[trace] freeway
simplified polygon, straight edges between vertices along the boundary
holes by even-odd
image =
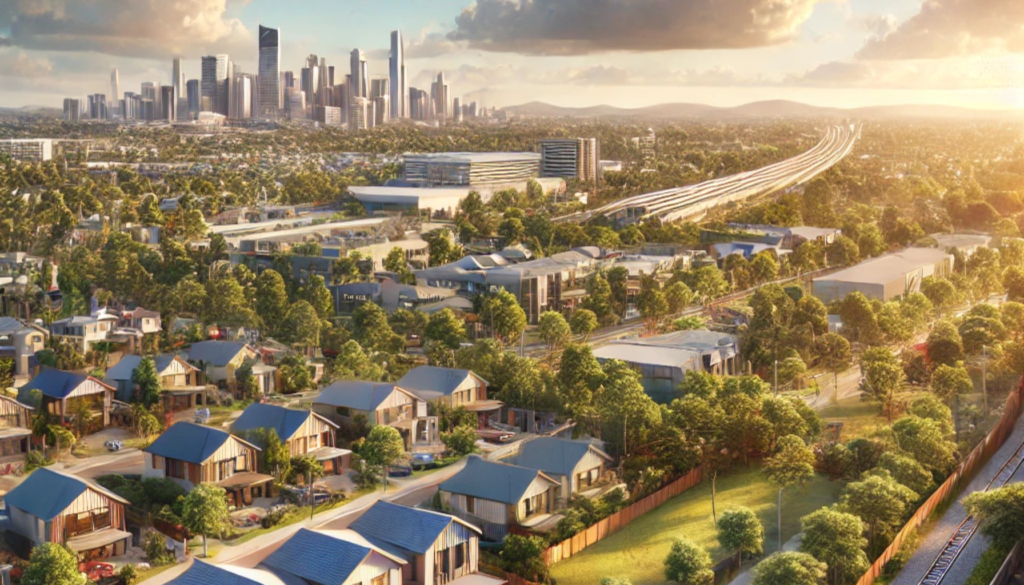
[[[835,165],[850,153],[860,135],[861,127],[857,125],[829,127],[823,139],[813,148],[795,157],[762,168],[704,182],[630,197],[611,203],[591,211],[560,217],[556,221],[585,221],[596,215],[619,216],[640,219],[658,218],[666,222],[699,217],[714,207],[756,196],[763,196],[806,182]]]

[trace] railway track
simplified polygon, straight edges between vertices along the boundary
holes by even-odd
[[[949,572],[976,532],[978,527],[978,520],[969,514],[954,532],[952,537],[946,543],[929,570],[919,583],[921,585],[941,585]],[[1005,486],[1012,478],[1024,463],[1024,441],[1011,456],[1010,456],[986,487],[984,491]]]
[[[608,204],[592,211],[556,218],[556,221],[585,221],[596,215],[608,215],[634,212],[639,219],[657,217],[667,222],[699,216],[715,206],[759,195],[766,195],[809,180],[837,163],[850,153],[859,136],[860,126],[831,126],[821,141],[811,149],[795,157],[762,168],[683,187],[675,188],[631,197]]]

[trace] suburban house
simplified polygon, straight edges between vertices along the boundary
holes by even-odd
[[[257,447],[222,430],[188,422],[178,422],[165,430],[150,446],[143,449],[145,462],[144,476],[171,479],[189,491],[198,483],[211,483],[225,489],[232,504],[239,506],[251,504],[253,497],[269,496],[272,476],[257,473]]]
[[[180,357],[173,355],[158,355],[153,358],[162,391],[162,401],[165,412],[172,413],[185,410],[205,404],[205,386],[200,384],[200,370]],[[116,388],[116,399],[124,402],[131,402],[137,385],[133,381],[134,372],[144,358],[137,355],[127,355],[107,371],[104,382]]]
[[[358,307],[368,302],[376,303],[390,313],[402,308],[410,310],[456,296],[456,291],[451,289],[401,284],[389,278],[382,278],[376,282],[362,282],[328,286],[334,300],[335,314],[350,314]]]
[[[18,486],[4,497],[10,520],[6,534],[7,542],[20,555],[26,558],[33,547],[49,542],[64,544],[77,553],[80,561],[124,555],[131,543],[131,534],[126,531],[124,507],[130,502],[89,480],[44,467],[37,469]]]
[[[330,531],[312,531],[303,527],[260,563],[259,567],[271,571],[288,583],[300,582],[321,585],[401,585],[402,566],[408,564],[404,559],[373,545],[352,530]]]
[[[270,571],[256,568],[244,568],[225,564],[217,565],[210,564],[198,559],[193,559],[192,565],[185,572],[168,582],[166,585],[297,585],[294,580],[290,582],[283,581]]]
[[[58,339],[63,339],[72,342],[80,353],[84,354],[91,350],[93,344],[108,341],[109,334],[117,327],[118,317],[109,313],[101,313],[96,316],[72,316],[52,322],[49,327],[51,335]]]
[[[287,448],[292,457],[311,455],[323,464],[326,474],[340,474],[350,466],[351,451],[336,448],[336,431],[339,426],[325,417],[312,411],[291,409],[276,405],[254,403],[247,407],[239,417],[231,425],[231,433],[245,438],[248,432],[261,428],[274,430],[281,441]]]
[[[444,368],[435,366],[419,366],[411,370],[395,384],[412,393],[419,399],[453,408],[461,406],[478,415],[478,428],[487,428],[490,421],[500,422],[499,417],[503,403],[496,400],[488,400],[487,395],[488,382],[469,370]]]
[[[44,368],[37,376],[19,389],[18,400],[23,403],[33,402],[30,398],[33,390],[38,390],[41,394],[40,409],[65,419],[75,411],[76,402],[86,402],[94,413],[101,416],[103,428],[110,424],[111,402],[114,398],[115,388],[91,376],[49,368]]]
[[[133,328],[144,334],[160,333],[162,329],[161,313],[138,307],[137,308],[124,311],[121,314],[121,326]]]
[[[24,467],[26,453],[30,450],[33,433],[31,429],[31,416],[34,409],[27,405],[23,404],[8,396],[0,395],[0,472],[4,475],[10,475],[20,472]]]
[[[341,424],[351,424],[356,416],[364,416],[369,426],[382,425],[395,427],[403,435],[407,450],[416,451],[439,446],[438,421],[437,416],[427,416],[427,403],[411,392],[395,384],[359,381],[338,381],[325,388],[313,402],[313,410]]]
[[[482,533],[473,525],[453,516],[429,510],[404,506],[379,499],[349,527],[372,544],[404,559],[408,564],[403,566],[401,580],[393,582],[389,585],[443,585],[451,583],[461,583],[460,578],[476,575],[479,568],[479,540]],[[477,585],[497,584],[505,581],[477,574]]]
[[[740,373],[739,338],[733,335],[705,330],[692,330],[675,332],[646,338],[622,339],[594,349],[594,356],[601,364],[611,359],[625,362],[640,372],[642,384],[647,394],[657,402],[666,404],[677,397],[677,389],[682,382],[687,371],[704,371],[718,375],[736,375]]]
[[[561,483],[539,470],[487,460],[472,454],[461,471],[439,485],[441,502],[452,509],[455,515],[479,527],[487,540],[499,541],[507,534],[511,526],[531,526],[548,518],[555,509],[560,495]]]
[[[586,441],[576,441],[552,437],[539,437],[519,442],[519,451],[513,456],[508,458],[507,462],[520,466],[541,471],[547,476],[560,482],[562,498],[569,499],[595,486],[604,474],[607,467],[613,460],[609,455]]]
[[[256,353],[250,346],[243,342],[221,341],[204,341],[193,344],[188,350],[187,361],[202,370],[208,383],[231,389],[235,389],[235,371],[248,360],[252,362],[256,357]]]
[[[35,353],[45,348],[46,339],[51,334],[48,330],[33,324],[29,324],[11,317],[0,317],[0,357],[14,360],[14,376],[29,376],[33,374],[38,365]]]

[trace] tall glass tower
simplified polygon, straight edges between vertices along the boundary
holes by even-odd
[[[403,38],[401,32],[397,30],[391,32],[390,69],[390,97],[391,119],[407,118],[409,114],[408,101],[408,88],[406,75]]]
[[[257,91],[258,117],[266,119],[276,119],[283,107],[282,100],[283,93],[280,82],[280,30],[259,25],[258,86]]]

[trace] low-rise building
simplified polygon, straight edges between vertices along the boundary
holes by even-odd
[[[229,565],[213,565],[198,559],[193,559],[192,563],[185,572],[168,582],[166,585],[306,585],[302,583],[298,583],[293,580],[287,581],[283,580],[269,570],[258,568],[246,568]]]
[[[613,461],[610,456],[587,441],[577,441],[551,437],[537,437],[532,439],[521,441],[517,452],[505,461],[519,466],[542,471],[549,477],[560,482],[562,498],[569,499],[594,487],[602,480],[608,465]]]
[[[289,409],[281,406],[261,403],[254,403],[247,407],[239,417],[231,425],[231,433],[249,439],[248,434],[257,429],[273,429],[292,457],[311,455],[323,464],[326,473],[339,474],[350,467],[351,451],[336,448],[336,432],[339,426],[320,414],[306,410]]]
[[[102,313],[95,316],[72,316],[52,322],[49,327],[53,338],[71,341],[80,353],[87,353],[95,343],[108,341],[111,332],[117,327],[118,317],[110,313]]]
[[[131,535],[126,529],[124,508],[130,502],[91,481],[49,468],[38,468],[17,487],[4,496],[10,522],[6,533],[7,543],[22,557],[27,558],[32,548],[50,542],[67,545],[81,560],[122,556],[131,544]]]
[[[413,452],[436,450],[439,445],[438,420],[436,416],[428,416],[426,402],[411,392],[395,384],[358,381],[338,381],[325,388],[313,402],[313,409],[320,414],[341,424],[351,425],[357,416],[362,416],[369,426],[383,425],[395,427],[403,436],[408,451]]]
[[[152,357],[161,386],[163,407],[165,411],[171,413],[189,409],[205,404],[205,386],[200,383],[201,371],[179,356],[163,354]],[[107,371],[104,382],[116,388],[116,399],[123,402],[132,402],[137,386],[134,381],[134,373],[144,358],[137,355],[127,355]]]
[[[560,494],[560,483],[539,470],[486,460],[476,455],[470,455],[461,471],[438,486],[442,504],[450,507],[455,515],[480,528],[484,537],[489,540],[500,541],[509,531],[511,526],[528,526],[543,519],[556,510]]]
[[[207,382],[216,385],[230,389],[235,389],[235,372],[245,363],[254,361],[257,355],[254,349],[244,342],[222,341],[204,341],[193,344],[188,350],[187,361],[196,366],[202,371]]]
[[[49,331],[39,326],[10,317],[0,317],[0,357],[12,359],[14,363],[14,376],[28,376],[33,374],[38,367],[36,353],[44,349],[46,345],[46,338],[50,335]]]
[[[487,392],[488,382],[470,370],[447,368],[432,366],[417,366],[397,381],[396,385],[408,391],[421,400],[438,404],[451,408],[462,407],[476,414],[478,418],[478,428],[488,428],[490,421],[499,421],[500,409],[504,406],[502,402],[488,398]]]
[[[954,266],[954,256],[944,250],[932,248],[909,248],[901,251],[871,259],[833,274],[813,279],[812,283],[814,296],[827,303],[843,299],[852,292],[860,292],[870,299],[876,299],[884,302],[914,292],[919,292],[923,279],[932,276],[944,276],[952,273]]]
[[[935,240],[938,248],[949,252],[956,250],[960,252],[965,259],[970,258],[978,249],[990,247],[993,239],[992,237],[984,234],[950,234],[940,233],[931,235],[931,238]]]
[[[323,585],[400,585],[403,566],[409,564],[404,559],[373,545],[352,530],[328,531],[313,531],[302,528],[260,563],[259,567],[269,570],[287,582]]]
[[[361,282],[328,286],[334,300],[336,314],[348,314],[367,302],[374,302],[390,313],[400,309],[415,310],[423,306],[441,301],[455,296],[456,291],[445,288],[400,284],[389,278],[383,278],[375,282]]]
[[[0,472],[7,476],[18,474],[24,469],[25,457],[31,447],[33,433],[31,429],[33,408],[7,396],[0,395]]]
[[[69,420],[69,414],[76,411],[76,403],[85,403],[89,409],[106,428],[110,423],[110,410],[116,389],[109,385],[91,376],[49,368],[44,368],[37,376],[19,389],[18,400],[23,403],[32,402],[31,397],[34,390],[38,390],[41,395],[40,410],[59,416],[63,420]]]
[[[254,497],[269,496],[273,476],[257,473],[257,447],[220,429],[187,422],[179,422],[169,427],[149,446],[144,449],[144,477],[168,478],[190,491],[198,483],[208,483],[220,486],[226,490],[230,502],[237,506],[251,505]]]

